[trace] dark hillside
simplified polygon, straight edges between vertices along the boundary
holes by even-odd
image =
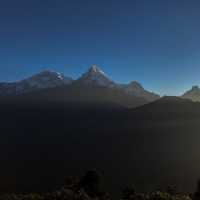
[[[0,146],[1,149],[0,154],[1,164],[0,169],[0,187],[1,192],[10,191],[44,191],[53,188],[57,185],[62,184],[63,177],[75,174],[79,174],[91,168],[96,168],[102,172],[108,181],[106,187],[111,191],[116,191],[126,184],[133,183],[138,190],[149,190],[154,189],[161,185],[165,186],[170,184],[177,185],[180,190],[189,191],[193,190],[196,178],[200,176],[200,156],[199,158],[200,147],[199,143],[200,139],[200,123],[199,112],[200,104],[192,103],[189,101],[184,102],[177,100],[178,105],[174,105],[176,102],[164,99],[133,110],[126,109],[116,104],[100,103],[102,104],[68,103],[37,102],[19,101],[1,101],[0,108],[1,112],[0,119],[1,123]]]

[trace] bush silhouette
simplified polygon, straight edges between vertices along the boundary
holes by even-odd
[[[101,178],[100,174],[97,170],[93,169],[95,170],[90,170],[86,172],[86,173],[82,178],[80,182],[80,187],[84,189],[84,190],[89,196],[93,197],[97,196],[101,193],[100,188],[100,182]]]

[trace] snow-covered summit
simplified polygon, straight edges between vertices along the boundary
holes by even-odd
[[[88,71],[88,73],[93,74],[101,74],[105,76],[107,76],[104,71],[101,70],[99,66],[98,68],[98,66],[94,64],[95,65],[92,65]]]
[[[89,67],[89,70],[80,77],[78,81],[84,84],[90,85],[88,84],[90,84],[98,86],[109,87],[114,87],[115,83],[111,80],[109,78],[97,65],[92,65],[90,69]]]
[[[49,86],[51,87],[58,86],[64,84],[68,84],[72,82],[73,80],[71,78],[67,77],[60,73],[53,71],[49,70],[45,70],[31,77],[24,80],[22,81],[29,83],[29,84],[35,86],[33,85],[40,87],[44,87],[44,88]]]
[[[0,83],[0,95],[4,95],[2,96],[8,95],[12,95],[21,94],[25,93],[39,90],[44,89],[51,88],[59,86],[71,84],[73,80],[72,79],[61,74],[50,70],[47,70],[43,71],[30,77],[20,81],[9,83]]]
[[[63,75],[60,73],[50,70],[45,70],[41,72],[40,72],[37,74],[32,76],[32,77],[37,78],[52,77],[62,80],[64,79],[64,75]]]

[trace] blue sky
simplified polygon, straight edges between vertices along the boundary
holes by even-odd
[[[45,69],[51,69],[61,72],[74,78],[79,76],[93,64],[99,65],[114,81],[127,83],[132,80],[137,80],[146,88],[162,94],[174,95],[178,95],[193,85],[200,85],[200,0],[101,0],[9,0],[6,1],[0,1],[0,81],[12,81],[20,79],[38,72]]]

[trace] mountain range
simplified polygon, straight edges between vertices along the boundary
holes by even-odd
[[[11,97],[10,99],[21,99],[42,100],[53,101],[60,102],[58,101],[89,102],[108,102],[116,103],[128,107],[135,107],[140,106],[160,98],[160,96],[154,93],[148,91],[143,88],[138,82],[134,81],[128,84],[119,84],[113,81],[97,66],[93,65],[89,70],[76,80],[74,80],[59,73],[51,71],[44,71],[29,78],[25,79],[21,81],[10,83],[0,83],[0,93],[1,99]]]
[[[87,72],[86,72],[78,79],[74,80],[70,77],[54,71],[49,70],[43,71],[30,77],[20,81],[12,82],[4,82],[0,83],[0,99],[10,97],[20,99],[20,98],[24,99],[31,98],[37,100],[42,100],[55,101],[59,102],[59,101],[98,102],[108,102],[117,103],[123,106],[130,107],[137,107],[156,100],[160,98],[160,95],[149,91],[144,88],[139,82],[135,81],[131,81],[130,83],[126,84],[117,83],[108,77],[108,75],[104,72],[96,65],[92,65]],[[200,89],[198,86],[194,86],[189,90],[182,95],[180,97],[194,101],[200,101]]]

